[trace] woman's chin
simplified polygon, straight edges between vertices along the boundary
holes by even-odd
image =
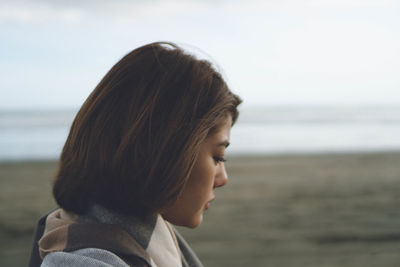
[[[199,214],[199,215],[189,218],[183,218],[179,220],[178,219],[170,218],[165,218],[166,220],[175,225],[189,228],[193,229],[198,227],[202,222],[203,218],[203,214]]]
[[[190,223],[186,225],[184,225],[185,227],[193,229],[198,227],[201,223],[202,221],[202,216],[201,218],[195,221],[193,221]]]

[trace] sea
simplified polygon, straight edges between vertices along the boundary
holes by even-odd
[[[241,110],[240,118],[231,131],[231,144],[227,151],[227,155],[250,155],[303,154],[326,153],[371,152],[400,151],[400,106],[351,106],[270,106],[246,107]],[[58,110],[0,110],[0,161],[45,160],[57,160],[59,157],[77,109]]]

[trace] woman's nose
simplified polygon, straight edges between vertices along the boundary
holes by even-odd
[[[214,188],[223,186],[227,183],[228,179],[227,173],[223,162],[222,162],[218,172],[216,175],[215,181],[214,184]]]

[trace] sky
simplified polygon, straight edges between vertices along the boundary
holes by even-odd
[[[154,41],[174,41],[199,57],[211,60],[223,74],[232,90],[244,98],[244,106],[298,105],[400,105],[400,1],[378,0],[229,0],[189,0],[185,1],[125,0],[108,1],[104,0],[74,0],[70,1],[44,0],[27,1],[0,0],[0,109],[36,109],[75,108],[79,107],[109,69],[122,57],[135,48]]]

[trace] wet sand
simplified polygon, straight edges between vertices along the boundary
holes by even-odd
[[[228,159],[229,185],[216,191],[216,200],[205,214],[203,224],[195,230],[178,228],[206,266],[388,266],[398,266],[400,260],[400,161],[400,153],[389,153],[276,156],[235,156]],[[17,163],[0,163],[0,266],[25,266],[29,255],[34,224],[37,218],[55,205],[50,195],[50,182],[56,169],[56,162],[21,162]]]

